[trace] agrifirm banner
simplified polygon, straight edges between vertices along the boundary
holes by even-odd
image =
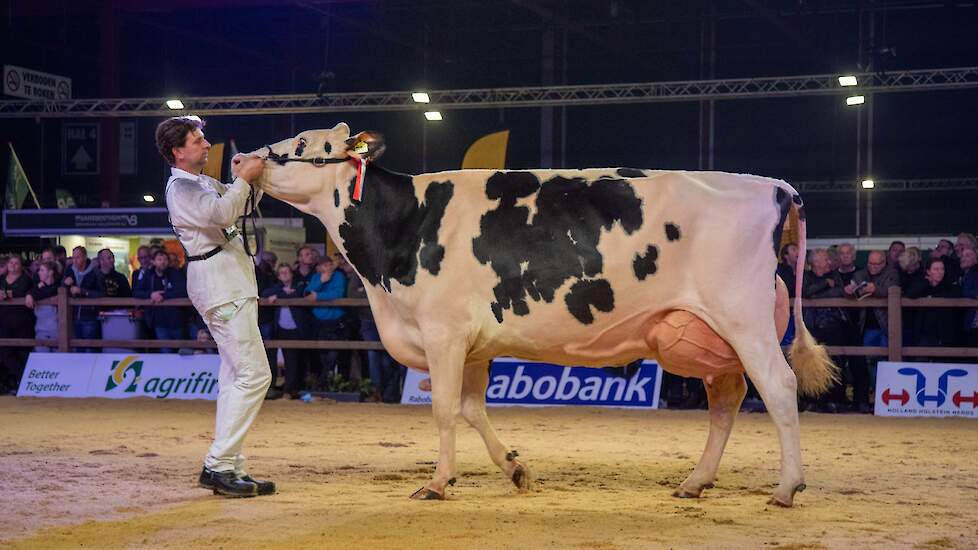
[[[18,392],[18,397],[97,397],[115,399],[134,397],[148,397],[160,399],[216,399],[218,394],[219,355],[205,354],[186,356],[174,354],[91,354],[31,353]]]
[[[978,418],[978,365],[966,364],[879,362],[877,372],[875,416],[922,416]]]
[[[655,361],[644,361],[636,372],[629,377],[620,376],[614,371],[598,368],[578,367],[570,368],[558,365],[525,361],[509,358],[497,358],[492,362],[486,402],[493,406],[509,406],[514,405],[537,406],[576,405],[657,409],[661,383],[661,370]],[[402,404],[431,404],[429,373],[408,369],[402,396]]]

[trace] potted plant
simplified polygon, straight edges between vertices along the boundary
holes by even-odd
[[[324,384],[324,391],[320,393],[320,397],[332,399],[338,402],[359,402],[361,399],[361,392],[356,390],[351,382],[347,380],[341,375],[335,372],[331,372],[325,377]]]

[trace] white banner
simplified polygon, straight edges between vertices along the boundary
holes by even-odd
[[[66,100],[71,99],[72,80],[66,77],[34,70],[12,65],[3,65],[4,93],[8,95],[29,99],[58,100]]]
[[[933,363],[879,362],[877,372],[875,416],[922,416],[978,418],[978,365]]]
[[[661,384],[661,370],[655,361],[645,361],[630,375],[601,368],[575,367],[571,368],[547,363],[531,362],[510,358],[498,358],[492,361],[487,392],[487,405],[492,406],[553,406],[576,405],[657,409]],[[402,404],[431,404],[431,387],[429,373],[408,369],[402,396]]]
[[[160,399],[197,399],[216,400],[218,393],[218,377],[220,358],[215,354],[184,355],[174,354],[77,354],[31,353],[25,371],[17,397],[97,397],[115,399],[134,397],[150,397]]]

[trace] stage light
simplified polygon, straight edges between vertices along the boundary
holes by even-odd
[[[838,79],[840,86],[846,87],[853,86],[857,86],[857,80],[855,76],[849,75],[839,76]]]
[[[848,106],[859,105],[865,103],[865,97],[861,95],[857,95],[855,96],[851,96],[846,98],[846,103]]]
[[[151,203],[155,202],[155,198],[153,195],[149,194],[145,194],[142,198],[147,203]]]
[[[429,121],[442,121],[442,116],[439,111],[429,111],[424,113],[425,118]]]
[[[871,179],[866,179],[861,182],[862,188],[865,189],[874,189],[875,187],[875,182]]]
[[[430,99],[427,93],[423,92],[413,92],[412,95],[413,100],[418,103],[429,103]]]
[[[167,107],[174,110],[180,110],[184,109],[184,105],[181,100],[177,99],[166,100]]]

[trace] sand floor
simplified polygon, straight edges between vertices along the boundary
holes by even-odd
[[[436,431],[426,407],[267,401],[246,446],[254,475],[273,478],[280,486],[279,495],[229,501],[194,486],[212,428],[214,403],[202,402],[0,398],[0,467],[5,487],[0,500],[0,547],[23,548],[85,547],[256,548],[639,548],[694,547],[727,548],[976,548],[978,539],[978,422],[964,419],[888,419],[857,415],[802,414],[802,439],[808,490],[797,496],[795,509],[786,510],[765,505],[777,481],[778,451],[773,426],[766,415],[740,414],[721,467],[718,486],[697,500],[678,500],[669,494],[694,466],[706,437],[706,411],[641,411],[581,408],[494,408],[489,413],[504,441],[518,450],[537,480],[532,492],[520,496],[489,461],[479,436],[465,424],[459,428],[459,479],[446,502],[412,502],[406,497],[426,482],[436,460]]]

